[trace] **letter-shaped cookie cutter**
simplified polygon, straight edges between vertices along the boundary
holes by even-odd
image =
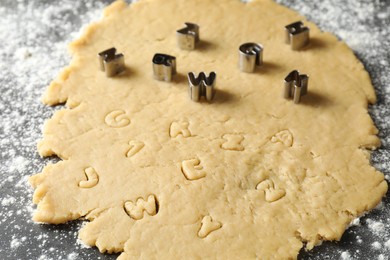
[[[98,54],[99,59],[100,67],[101,70],[106,72],[107,77],[112,77],[124,71],[125,70],[124,55],[120,53],[118,55],[115,47],[103,51]]]
[[[176,74],[176,57],[165,54],[162,54],[159,53],[155,54],[152,60],[153,65],[153,69],[154,79],[161,81],[167,81],[167,82],[171,81],[172,77],[172,76]]]
[[[196,78],[193,72],[189,72],[188,75],[189,89],[189,93],[190,97],[193,101],[198,102],[202,96],[205,97],[206,100],[210,102],[213,98],[215,94],[215,90],[214,88],[216,80],[216,74],[215,72],[211,72],[208,77],[206,76],[204,72],[201,72]]]
[[[299,103],[302,96],[307,94],[308,82],[308,76],[304,74],[300,75],[298,71],[296,70],[291,71],[284,80],[284,90],[283,97],[287,99],[292,98],[295,104]]]
[[[291,45],[292,50],[297,50],[305,46],[309,43],[309,28],[304,26],[304,24],[300,21],[292,23],[286,26],[285,27],[285,41],[286,43]]]
[[[259,44],[255,43],[243,43],[239,48],[239,67],[241,71],[250,73],[254,71],[256,66],[261,66],[263,63],[263,46]]]
[[[179,48],[185,50],[191,50],[195,49],[196,45],[199,41],[199,27],[197,24],[186,22],[185,25],[187,26],[183,28],[178,30],[177,31],[177,40]]]

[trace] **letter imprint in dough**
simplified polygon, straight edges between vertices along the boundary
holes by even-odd
[[[240,143],[244,140],[244,137],[242,135],[238,134],[224,134],[222,138],[226,141],[223,144],[222,142],[221,148],[227,150],[242,151],[244,150],[244,146]]]
[[[198,231],[198,235],[200,238],[204,238],[207,237],[210,233],[219,229],[222,227],[222,224],[218,221],[212,219],[211,216],[204,216],[201,222],[201,226],[199,232]]]
[[[130,147],[127,152],[126,155],[126,157],[131,157],[138,153],[144,146],[144,143],[140,141],[134,140],[133,140],[129,142]]]
[[[124,205],[124,208],[126,212],[131,218],[135,220],[139,220],[143,218],[144,216],[144,212],[145,210],[148,215],[152,216],[156,215],[158,211],[158,207],[156,197],[153,195],[149,195],[146,201],[142,198],[138,198],[135,203],[132,201],[126,201]]]
[[[187,122],[172,122],[170,126],[170,129],[169,134],[171,138],[174,138],[178,136],[179,135],[181,135],[186,138],[191,136],[191,133],[188,128],[189,127],[189,123]]]
[[[85,174],[87,180],[80,181],[79,183],[79,187],[84,188],[91,188],[97,185],[99,181],[99,177],[97,173],[94,168],[90,167],[89,167],[84,170]]]
[[[274,187],[274,182],[271,180],[267,179],[258,183],[256,187],[257,190],[264,191],[265,195],[265,200],[268,202],[274,202],[284,197],[286,193],[284,189],[278,189]]]
[[[271,142],[274,143],[281,143],[287,147],[291,147],[293,143],[293,137],[292,133],[288,130],[283,130],[277,133],[271,138]]]
[[[106,115],[105,119],[105,123],[109,126],[115,128],[119,128],[124,127],[130,124],[131,121],[130,120],[126,114],[127,113],[123,110],[114,110]]]
[[[206,172],[204,171],[203,170],[203,166],[200,165],[200,160],[196,158],[194,159],[184,160],[182,163],[182,167],[181,167],[183,175],[184,175],[187,180],[197,180],[206,176]]]

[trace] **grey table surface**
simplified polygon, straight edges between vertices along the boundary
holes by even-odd
[[[0,0],[0,7],[0,165],[0,259],[115,259],[118,255],[101,255],[96,248],[86,248],[76,242],[78,230],[82,222],[73,222],[62,225],[45,225],[35,224],[31,221],[32,207],[32,192],[27,183],[28,176],[40,171],[48,162],[57,160],[55,158],[43,159],[36,153],[36,142],[41,136],[41,130],[44,120],[51,117],[53,112],[62,107],[48,107],[41,104],[40,98],[47,85],[70,59],[66,52],[66,44],[74,37],[72,33],[79,31],[81,26],[99,15],[102,8],[112,2],[111,0],[82,0],[78,1],[66,0],[51,1],[47,0]],[[370,73],[378,98],[377,104],[370,107],[370,113],[379,131],[383,146],[372,153],[372,164],[389,179],[390,175],[390,96],[390,0],[326,0],[322,1],[304,0],[276,0],[280,3],[296,10],[318,25],[323,30],[332,32],[349,45]],[[380,206],[360,219],[360,224],[353,226],[347,230],[339,242],[326,242],[309,252],[301,251],[298,259],[390,259],[390,194],[388,193]]]

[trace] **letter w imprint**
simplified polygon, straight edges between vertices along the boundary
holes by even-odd
[[[126,201],[124,205],[124,208],[127,214],[132,218],[136,220],[141,220],[144,216],[144,212],[145,210],[148,215],[152,216],[156,215],[158,211],[158,208],[156,199],[154,195],[149,195],[146,201],[142,198],[138,198],[136,202],[130,201]]]

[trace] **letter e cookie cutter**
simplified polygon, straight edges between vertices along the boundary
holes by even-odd
[[[305,46],[309,43],[309,28],[304,26],[304,24],[300,21],[292,23],[286,26],[285,27],[285,41],[286,43],[291,45],[292,50],[297,50]]]
[[[239,48],[239,67],[241,71],[249,73],[254,72],[256,66],[261,66],[263,63],[263,46],[259,44],[255,43],[243,43]]]

